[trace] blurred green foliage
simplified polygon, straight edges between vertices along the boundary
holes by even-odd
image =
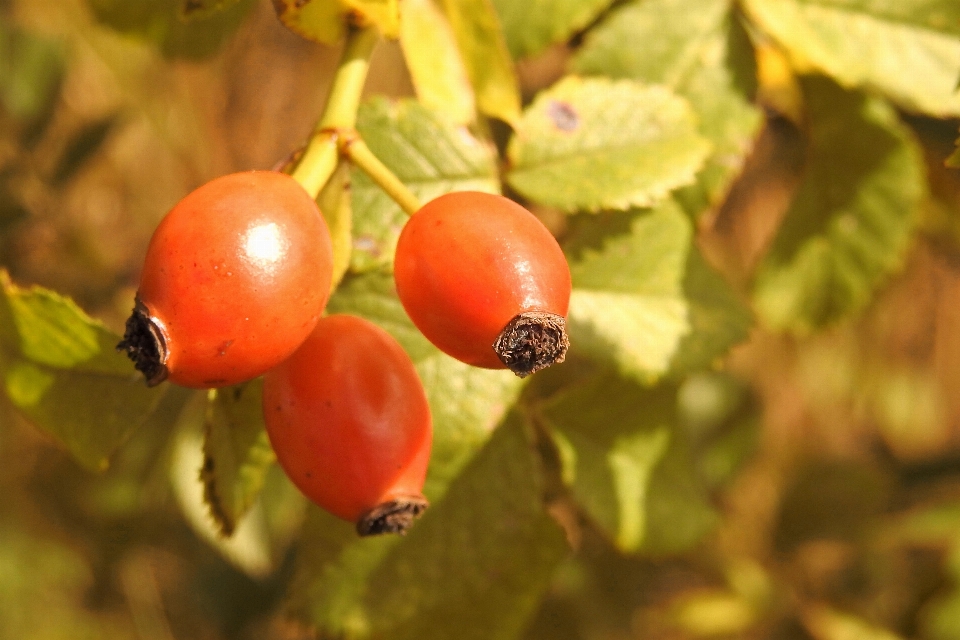
[[[410,2],[409,29],[394,0],[281,1],[282,23],[268,3],[249,0],[12,0],[0,4],[0,329],[0,638],[552,638],[960,639],[960,349],[960,173],[956,172],[960,17],[955,0],[624,0]],[[308,505],[277,468],[261,422],[257,383],[206,393],[174,388],[147,389],[114,346],[131,303],[144,247],[162,213],[189,189],[220,173],[275,165],[309,134],[335,66],[346,14],[401,38],[377,51],[357,128],[375,154],[423,200],[454,190],[502,191],[525,202],[557,235],[572,267],[571,349],[567,362],[525,380],[456,363],[424,340],[403,312],[389,273],[404,214],[364,173],[343,165],[320,198],[338,244],[340,281],[328,311],[363,315],[387,329],[408,350],[427,389],[437,433],[425,492],[433,505],[406,537],[358,539],[350,526]]]

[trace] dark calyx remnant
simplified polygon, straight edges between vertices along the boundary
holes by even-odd
[[[365,513],[358,521],[356,525],[357,533],[361,536],[368,536],[389,533],[405,534],[413,522],[417,518],[425,511],[429,504],[422,496],[403,496],[377,506]]]
[[[503,364],[521,378],[557,363],[563,363],[569,346],[569,341],[566,333],[564,317],[554,314],[542,312],[525,312],[514,317],[501,332],[493,346],[496,353]]]
[[[167,350],[165,340],[159,328],[150,316],[146,306],[137,297],[133,312],[126,322],[124,337],[117,345],[117,350],[125,351],[127,355],[135,364],[135,369],[145,374],[147,386],[152,387],[158,385],[167,378],[168,372],[165,362],[167,357]]]

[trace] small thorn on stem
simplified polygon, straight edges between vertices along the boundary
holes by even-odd
[[[518,314],[504,328],[494,343],[493,348],[504,365],[518,376],[522,378],[557,363],[564,361],[569,345],[565,327],[565,318],[555,314],[535,311]]]
[[[356,525],[357,535],[366,536],[393,533],[404,535],[414,522],[426,509],[429,505],[426,499],[421,496],[402,496],[376,506],[361,516]]]
[[[136,297],[134,311],[126,322],[125,331],[123,338],[116,347],[118,351],[125,351],[127,356],[135,363],[135,369],[144,373],[148,387],[156,386],[165,380],[169,374],[166,365],[168,353],[164,336],[158,324],[150,315],[145,305]]]

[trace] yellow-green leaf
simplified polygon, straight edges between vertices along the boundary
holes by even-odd
[[[678,196],[692,215],[698,215],[720,201],[739,172],[762,123],[760,111],[753,104],[756,72],[753,52],[748,38],[732,10],[730,0],[645,0],[625,3],[610,12],[596,28],[590,30],[574,61],[574,68],[583,74],[597,74],[668,86],[687,99],[698,115],[699,131],[713,143],[713,150],[695,185],[682,189]],[[623,42],[644,42],[643,47],[624,47]]]
[[[471,637],[498,640],[514,639],[521,633],[547,587],[555,568],[568,552],[563,533],[547,514],[542,501],[543,483],[538,461],[526,436],[522,419],[512,413],[455,479],[442,499],[436,500],[406,536],[357,539],[350,526],[318,511],[312,512],[303,537],[301,578],[296,596],[309,619],[325,635],[357,638],[380,637],[404,640]]]
[[[700,539],[715,523],[715,514],[707,502],[704,488],[698,484],[693,463],[678,425],[676,387],[669,384],[647,389],[630,380],[612,374],[600,374],[559,392],[541,408],[541,414],[558,446],[565,480],[579,505],[620,550],[627,552],[641,551],[658,555],[683,551]]]
[[[390,38],[398,38],[400,29],[399,0],[272,0],[277,14],[282,23],[296,33],[307,39],[330,45],[336,44],[344,37],[349,26],[375,26],[383,36]]]
[[[400,43],[419,101],[429,109],[443,113],[458,124],[467,124],[475,119],[474,94],[467,72],[461,59],[450,23],[433,0],[404,0],[400,37]]]
[[[202,477],[204,484],[204,498],[214,519],[224,535],[231,536],[241,519],[253,504],[261,491],[268,470],[276,458],[268,440],[262,415],[260,379],[251,382],[209,392],[205,418]]]
[[[512,125],[518,120],[521,105],[517,80],[496,12],[490,0],[440,0],[451,25],[468,75],[475,91],[477,109],[484,114],[500,119]]]
[[[895,2],[879,0],[746,0],[745,7],[754,21],[785,48],[798,68],[822,72],[848,88],[856,87],[879,92],[906,109],[940,117],[960,115],[960,94],[956,90],[957,70],[960,66],[960,4],[954,0],[927,0]]]
[[[880,282],[901,264],[913,231],[916,210],[924,190],[924,175],[920,153],[908,130],[899,122],[896,112],[883,100],[845,91],[827,79],[814,77],[802,81],[810,119],[807,168],[803,181],[770,250],[758,272],[754,288],[754,305],[769,326],[802,334],[830,324],[862,309],[869,301]]]
[[[493,0],[502,23],[507,44],[512,56],[517,59],[538,54],[550,45],[567,40],[577,32],[585,28],[613,3],[613,0],[539,0],[531,2],[512,0]]]
[[[532,200],[568,211],[610,209],[624,210],[633,206],[649,206],[657,203],[678,187],[692,182],[710,152],[710,143],[698,134],[696,119],[687,101],[662,86],[650,86],[627,80],[586,79],[567,77],[549,90],[542,92],[525,112],[508,147],[508,156],[511,164],[507,179],[511,186]]]
[[[13,285],[4,272],[2,276],[3,295],[0,305],[0,369],[6,394],[16,408],[34,424],[54,436],[84,465],[95,470],[106,469],[110,455],[151,412],[162,395],[162,390],[149,390],[130,361],[116,351],[117,336],[89,317],[70,300],[50,291],[39,288],[23,289]]]

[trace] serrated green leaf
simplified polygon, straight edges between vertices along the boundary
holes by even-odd
[[[335,290],[349,268],[353,241],[352,231],[351,168],[347,163],[340,163],[335,171],[321,191],[317,199],[317,203],[327,224],[331,237],[333,248],[333,264],[331,290]]]
[[[571,338],[574,350],[584,352],[603,361],[614,360],[624,372],[648,382],[668,373],[673,378],[694,370],[711,366],[735,344],[745,339],[752,322],[751,313],[723,277],[707,264],[699,250],[691,241],[692,228],[677,205],[670,200],[653,212],[585,214],[571,218],[564,245],[573,272],[574,290],[571,303]]]
[[[517,59],[538,54],[551,45],[565,41],[594,21],[600,14],[612,4],[614,0],[542,0],[535,2],[517,2],[513,0],[493,0],[502,24],[506,42],[512,56]]]
[[[475,93],[477,109],[482,113],[513,125],[519,117],[521,104],[518,83],[499,21],[491,0],[439,0],[452,27],[462,58]]]
[[[443,113],[454,122],[465,125],[475,120],[474,93],[458,49],[450,24],[434,0],[404,0],[400,37],[400,43],[418,99],[428,109]]]
[[[181,19],[181,0],[87,0],[94,15],[100,22],[118,31],[135,36],[158,47],[165,57],[176,58],[201,59],[214,54],[243,21],[254,5],[254,0],[241,0],[223,10],[204,17],[200,16],[188,22]]]
[[[207,392],[196,392],[185,405],[176,423],[169,468],[169,475],[175,497],[186,520],[194,531],[230,563],[252,577],[264,578],[276,569],[302,523],[307,501],[290,482],[277,465],[269,465],[261,479],[262,487],[255,500],[230,537],[224,537],[220,524],[214,518],[205,497],[206,488],[203,476],[206,465],[204,450],[204,426],[207,421],[209,400]]]
[[[805,333],[837,321],[865,307],[879,283],[901,264],[915,221],[915,212],[925,188],[921,156],[908,131],[900,123],[894,110],[883,100],[845,91],[826,79],[811,77],[803,82],[811,122],[806,174],[772,246],[759,269],[754,288],[754,305],[765,322],[776,329]]]
[[[904,108],[939,117],[960,115],[960,94],[955,91],[957,69],[960,65],[960,5],[954,0],[922,0],[915,2],[892,2],[887,0],[748,0],[743,4],[753,20],[782,45],[799,68],[816,70],[830,76],[843,86],[878,91]]]
[[[383,36],[396,39],[399,35],[400,21],[399,0],[272,0],[281,23],[304,38],[328,45],[336,45],[346,34],[348,27],[352,25],[375,26]]]
[[[558,444],[565,479],[578,503],[622,551],[660,554],[680,552],[695,544],[715,523],[715,515],[707,503],[678,425],[676,387],[664,384],[649,390],[616,375],[602,374],[560,392],[542,407],[541,414]]]
[[[583,351],[596,358],[613,360],[623,373],[649,382],[667,372],[684,336],[690,332],[689,305],[683,290],[684,271],[691,245],[692,229],[689,220],[676,204],[669,201],[654,211],[634,214],[628,234],[605,238],[599,248],[587,248],[571,260],[573,290],[570,303],[569,316],[572,349]]]
[[[671,373],[679,374],[711,366],[733,346],[747,339],[753,320],[752,312],[721,275],[708,264],[697,246],[693,244],[688,256],[682,284],[683,293],[688,303],[688,320],[691,331],[682,337],[671,363]]]
[[[371,150],[389,168],[424,202],[452,191],[471,190],[500,193],[493,150],[489,145],[472,136],[467,129],[428,109],[414,101],[406,100],[395,103],[379,98],[363,104],[358,114],[358,129]],[[351,264],[352,271],[361,272],[392,265],[397,238],[407,218],[399,206],[360,170],[353,172],[353,200],[354,242]]]
[[[267,436],[262,415],[262,382],[258,379],[251,382],[209,392],[205,417],[203,446],[204,460],[201,475],[204,485],[204,498],[222,533],[227,536],[232,535],[239,521],[248,511],[260,493],[268,470],[276,459]]]
[[[496,430],[492,438],[453,482],[445,496],[434,503],[404,538],[350,539],[346,528],[318,511],[311,519],[304,536],[300,596],[308,602],[307,616],[323,633],[355,637],[382,636],[401,640],[409,638],[506,639],[517,637],[548,585],[553,569],[568,552],[561,529],[546,515],[542,501],[540,472],[521,420],[514,414]]]
[[[0,362],[5,390],[12,403],[37,426],[53,435],[84,465],[95,470],[105,470],[110,455],[151,412],[162,394],[161,390],[148,390],[128,360],[114,349],[119,337],[88,317],[70,300],[40,288],[22,289],[13,285],[3,272],[3,298],[0,302]]]
[[[392,276],[384,271],[349,277],[332,297],[327,307],[329,313],[347,313],[364,317],[379,325],[396,338],[412,358],[426,390],[434,424],[434,439],[425,493],[431,501],[440,496],[450,481],[488,437],[492,430],[516,399],[522,384],[516,376],[504,370],[494,371],[472,367],[443,354],[425,339],[408,318],[396,294]]]
[[[568,77],[540,95],[525,112],[508,147],[508,155],[511,165],[507,180],[514,189],[532,200],[568,211],[610,209],[624,210],[634,206],[649,206],[663,199],[675,188],[692,182],[709,153],[710,144],[696,132],[696,121],[688,103],[665,87],[644,85],[628,80],[615,81]]]
[[[180,15],[187,20],[207,17],[228,8],[240,0],[180,0]]]
[[[740,171],[762,123],[761,113],[752,103],[756,73],[753,52],[746,34],[732,13],[730,0],[705,0],[694,3],[683,0],[648,0],[626,3],[615,10],[590,32],[574,61],[574,69],[583,74],[598,74],[656,84],[664,84],[688,99],[699,117],[699,131],[713,143],[713,151],[695,186],[682,189],[678,195],[695,215],[716,204],[725,194],[731,182]],[[623,42],[644,42],[644,47],[624,47]]]

